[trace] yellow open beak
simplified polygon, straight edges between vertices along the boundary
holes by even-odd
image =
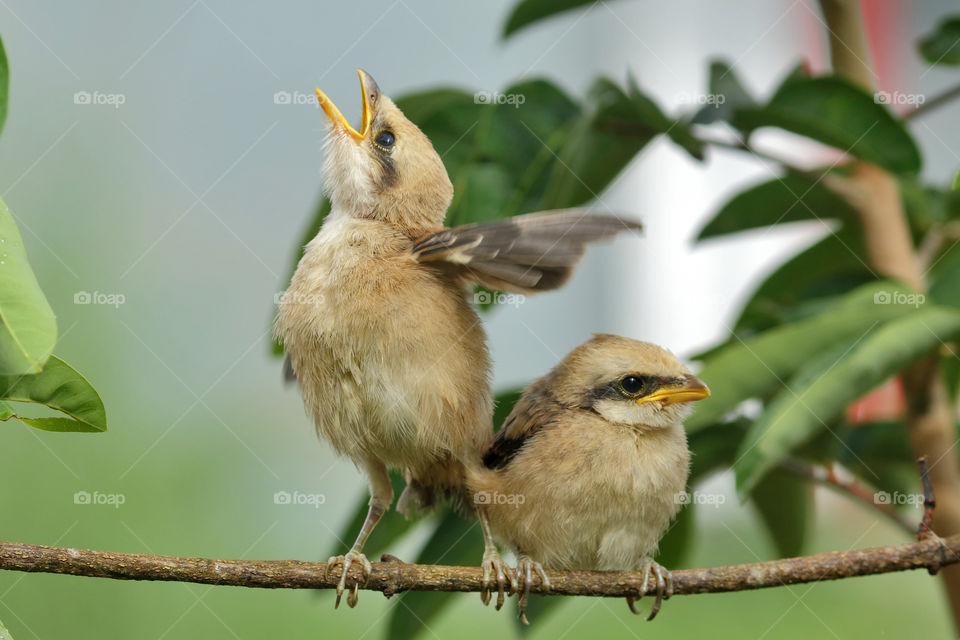
[[[317,87],[316,94],[321,107],[332,123],[357,141],[362,141],[368,132],[371,119],[370,89],[372,88],[374,94],[378,93],[376,86],[368,74],[361,69],[357,69],[361,84],[362,96],[362,119],[360,132],[353,128],[333,102]],[[372,87],[367,86],[372,83]]]
[[[639,404],[647,402],[659,401],[665,404],[694,401],[702,399],[710,395],[709,387],[700,379],[691,375],[687,375],[681,384],[676,386],[664,387],[649,395],[637,399],[636,403]]]

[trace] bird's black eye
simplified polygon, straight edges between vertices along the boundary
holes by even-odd
[[[389,131],[384,131],[376,136],[375,142],[380,146],[388,148],[394,145],[395,141],[395,137],[393,133]]]
[[[619,384],[624,393],[631,396],[637,395],[643,391],[645,386],[645,381],[640,376],[628,375],[620,379]]]

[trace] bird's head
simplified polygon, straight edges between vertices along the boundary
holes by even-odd
[[[381,93],[377,84],[367,72],[358,69],[362,92],[362,118],[359,130],[353,128],[335,105],[320,89],[316,89],[318,100],[329,120],[329,131],[323,168],[324,187],[336,214],[381,220],[391,223],[410,236],[440,227],[453,195],[453,188],[441,159],[425,134],[404,115],[389,97]]]
[[[570,353],[552,373],[554,379],[551,384],[555,398],[562,403],[594,411],[611,423],[642,427],[662,428],[679,424],[693,411],[690,402],[707,397],[710,393],[706,383],[689,373],[685,366],[669,351],[653,344],[607,334],[596,334],[593,338]]]

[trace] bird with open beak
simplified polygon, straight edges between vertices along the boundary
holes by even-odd
[[[372,567],[361,550],[394,496],[387,467],[403,470],[407,484],[397,508],[406,513],[429,508],[444,497],[474,509],[465,498],[464,462],[477,458],[492,433],[491,367],[482,323],[467,299],[471,284],[520,293],[535,293],[563,285],[588,243],[640,225],[610,216],[586,215],[582,210],[528,214],[500,222],[443,228],[443,220],[454,191],[443,164],[428,138],[380,90],[370,75],[359,69],[362,93],[361,128],[355,129],[319,88],[318,100],[330,123],[322,174],[332,208],[317,236],[307,245],[279,309],[276,328],[288,358],[288,369],[298,380],[305,405],[319,432],[339,453],[352,459],[368,476],[371,497],[367,517],[350,551],[330,561],[341,569],[336,602],[338,606],[352,565],[359,564],[363,572],[349,591],[347,601],[354,607],[360,583],[368,577]],[[501,605],[508,574],[494,546],[482,507],[478,511],[485,537],[483,601],[488,603],[495,582]]]
[[[707,385],[693,375],[668,351],[652,344],[612,335],[599,334],[577,348],[545,376],[528,388],[478,462],[468,466],[468,486],[476,502],[484,504],[493,536],[512,549],[518,558],[515,580],[521,619],[526,623],[525,610],[530,588],[536,579],[548,590],[550,581],[544,569],[643,570],[643,594],[652,578],[657,596],[648,619],[652,619],[672,592],[671,573],[652,560],[660,539],[682,505],[689,467],[689,452],[682,422],[692,411],[690,403],[709,396]],[[627,598],[634,614],[634,598]]]

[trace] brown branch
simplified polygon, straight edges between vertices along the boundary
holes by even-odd
[[[923,505],[923,515],[915,534],[918,540],[933,534],[931,526],[936,505],[935,493],[929,477],[929,470],[925,456],[918,459],[917,462],[919,469],[924,500]]]
[[[912,109],[901,114],[901,119],[906,120],[921,116],[960,97],[960,84],[953,86],[941,93],[926,101]]]
[[[261,588],[330,589],[335,588],[339,575],[323,562],[226,560],[96,551],[7,542],[0,542],[0,569],[128,580],[169,581]],[[764,562],[673,572],[675,594],[714,593],[757,589],[918,569],[936,570],[940,566],[960,562],[960,535],[944,540],[932,536],[917,542]],[[480,568],[407,564],[396,561],[373,563],[373,570],[363,589],[381,592],[388,596],[404,591],[480,592],[482,572]],[[567,595],[612,597],[637,596],[641,590],[642,572],[548,571],[552,588],[547,592],[537,585],[531,587],[534,592]],[[360,576],[359,569],[351,574],[354,579]]]
[[[833,490],[838,493],[878,511],[909,533],[915,533],[916,527],[902,516],[891,504],[880,502],[876,499],[877,489],[865,483],[846,468],[836,462],[832,462],[828,465],[816,465],[792,458],[786,458],[780,464],[781,468],[795,475],[809,479]]]

